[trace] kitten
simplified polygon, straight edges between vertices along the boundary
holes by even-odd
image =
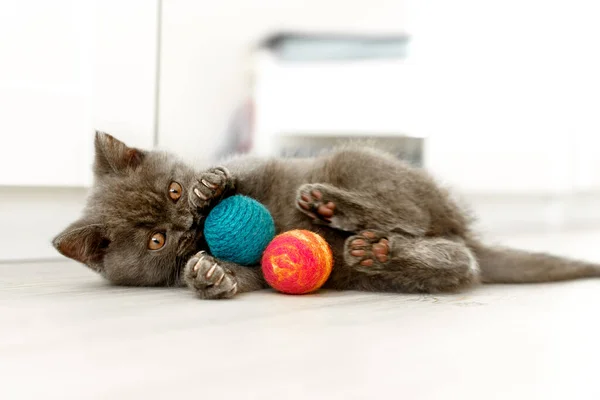
[[[237,294],[267,287],[259,267],[245,267],[214,258],[208,253],[202,232],[204,217],[219,200],[234,193],[248,195],[263,203],[271,212],[278,232],[294,229],[309,229],[322,235],[332,247],[335,265],[326,287],[336,289],[399,292],[454,292],[479,283],[510,283],[551,281],[600,276],[600,265],[521,251],[489,247],[482,244],[470,229],[470,218],[427,173],[374,149],[349,146],[315,159],[264,159],[246,156],[234,158],[223,166],[199,172],[166,153],[131,148],[109,135],[98,132],[95,139],[94,184],[82,217],[68,227],[54,239],[53,244],[61,254],[85,264],[115,284],[144,286],[161,285],[187,285],[201,298],[228,298]]]

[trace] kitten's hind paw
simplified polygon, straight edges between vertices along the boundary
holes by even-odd
[[[188,261],[185,267],[184,277],[187,286],[194,290],[199,297],[203,299],[222,299],[234,297],[238,290],[238,283],[233,273],[228,269],[220,265],[218,260],[202,251],[191,257]]]
[[[300,187],[297,194],[296,205],[299,210],[314,220],[321,221],[327,223],[331,223],[336,211],[336,207],[335,203],[324,198],[324,192],[314,185],[307,184]]]
[[[347,265],[351,267],[356,267],[362,270],[367,270],[378,269],[384,266],[390,258],[390,242],[386,235],[382,232],[371,230],[361,231],[358,235],[351,236],[345,241],[344,251],[344,258]]]

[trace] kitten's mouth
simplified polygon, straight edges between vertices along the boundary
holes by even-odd
[[[194,238],[195,250],[207,249],[207,244],[204,237],[203,231],[203,227],[199,227],[196,231],[196,234]]]
[[[192,241],[194,253],[200,250],[206,250],[208,247],[204,237],[204,218],[201,217],[194,225],[191,230],[192,230],[194,234],[192,237]]]
[[[191,227],[190,229],[181,239],[178,246],[179,254],[190,254],[206,248],[207,245],[204,239],[202,223],[200,226],[196,225]]]

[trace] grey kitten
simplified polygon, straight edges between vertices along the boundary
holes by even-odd
[[[216,259],[209,254],[202,233],[204,217],[221,198],[236,193],[251,196],[264,204],[271,212],[278,232],[294,229],[309,229],[322,235],[331,246],[335,261],[334,269],[325,286],[332,289],[398,292],[454,292],[479,283],[530,283],[600,276],[600,265],[561,258],[549,255],[491,247],[482,244],[470,229],[471,219],[427,173],[374,149],[348,146],[314,159],[264,159],[245,156],[232,159],[223,166],[203,171],[196,171],[169,154],[131,148],[106,133],[97,133],[95,141],[95,181],[82,217],[68,227],[54,239],[53,244],[61,254],[85,264],[115,284],[144,286],[157,285],[187,285],[202,298],[228,298],[237,294],[267,287],[259,267],[246,267]]]

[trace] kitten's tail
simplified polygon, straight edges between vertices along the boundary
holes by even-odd
[[[535,283],[567,280],[592,277],[600,277],[600,265],[551,255],[543,253],[536,253],[513,249],[487,246],[478,243],[471,247],[479,263],[481,272],[481,281],[485,283]]]

